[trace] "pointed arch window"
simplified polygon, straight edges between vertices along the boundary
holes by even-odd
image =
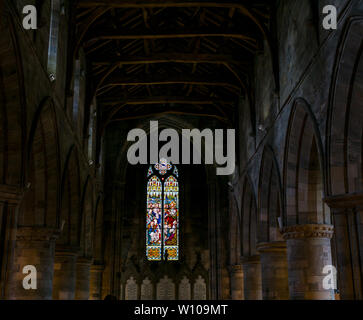
[[[50,79],[52,81],[56,80],[57,63],[58,51],[58,47],[59,27],[60,23],[61,5],[61,0],[51,0],[51,7],[50,30],[49,34],[48,55],[48,65],[47,67]]]
[[[147,175],[148,180],[147,185],[147,201],[146,224],[146,253],[147,259],[151,261],[170,260],[179,260],[179,254],[179,174],[176,166],[171,164],[165,159],[161,159],[159,163],[149,167]]]

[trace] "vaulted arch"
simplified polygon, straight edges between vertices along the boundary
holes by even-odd
[[[322,200],[324,196],[325,192],[322,145],[320,135],[313,115],[306,101],[302,99],[297,99],[294,104],[291,111],[286,141],[284,172],[284,183],[286,212],[285,225],[310,224],[319,224],[330,223],[330,214],[327,212]]]
[[[278,218],[282,218],[283,212],[282,189],[279,171],[274,153],[270,146],[266,146],[263,152],[259,179],[258,202],[258,242],[282,241],[282,238],[279,229]]]
[[[80,226],[80,244],[81,256],[89,258],[93,257],[93,244],[94,240],[93,235],[94,211],[93,190],[93,186],[92,181],[90,177],[88,177],[85,184],[83,188],[82,203],[81,207]]]
[[[241,245],[243,256],[253,256],[257,254],[257,248],[256,250],[257,242],[257,213],[256,198],[253,189],[252,185],[249,178],[245,177],[243,185],[242,195],[241,210],[241,229],[242,233],[241,240],[242,241]]]
[[[102,203],[103,199],[102,196],[98,196],[95,207],[95,214],[93,224],[93,242],[94,242],[93,246],[94,260],[96,264],[102,264],[103,262],[104,256],[103,258],[104,250],[104,237],[103,222],[104,224],[103,217],[103,207]]]
[[[61,234],[57,242],[58,245],[76,247],[80,246],[81,206],[81,194],[80,175],[79,160],[76,147],[72,146],[68,154],[62,178],[61,214],[60,218],[62,229]]]
[[[26,182],[27,188],[21,206],[18,225],[23,226],[42,226],[58,228],[59,203],[60,168],[59,157],[59,152],[58,133],[56,117],[53,103],[50,98],[45,98],[39,107],[34,117],[28,141],[28,145],[26,167]]]
[[[233,191],[230,192],[229,211],[230,212],[229,217],[230,224],[229,231],[229,239],[230,247],[229,245],[230,250],[229,254],[230,264],[232,265],[236,265],[240,263],[240,259],[242,255],[241,248],[241,231],[240,214],[237,202],[233,193]]]
[[[15,24],[10,16],[6,15],[1,17],[0,26],[0,32],[2,35],[0,41],[0,184],[19,185],[23,183],[25,155],[24,151],[26,128],[25,122],[26,118],[26,106],[23,73],[23,67],[16,32]]]
[[[334,78],[332,82],[327,131],[328,140],[327,145],[328,154],[329,190],[329,195],[340,195],[348,193],[363,192],[363,131],[362,127],[363,113],[363,100],[362,96],[363,80],[363,40],[362,36],[363,24],[363,17],[355,17],[348,22],[342,37],[336,61]]]
[[[338,284],[342,299],[362,299],[363,293],[362,267],[363,263],[362,251],[363,245],[363,236],[362,213],[361,208],[363,201],[363,130],[362,126],[363,114],[363,101],[362,97],[363,79],[363,16],[357,16],[348,20],[341,38],[337,53],[334,74],[331,87],[327,126],[327,157],[326,161],[328,176],[328,195],[325,200],[332,210],[332,218],[335,230],[334,246],[338,271]]]

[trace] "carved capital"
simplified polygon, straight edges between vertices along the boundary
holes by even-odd
[[[294,239],[318,238],[326,238],[331,239],[333,235],[334,231],[334,227],[331,225],[308,224],[306,225],[300,225],[290,226],[283,228],[282,233],[283,231],[283,237],[285,240]]]

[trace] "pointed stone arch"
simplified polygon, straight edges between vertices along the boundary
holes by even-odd
[[[363,16],[351,18],[347,24],[344,31],[337,54],[333,80],[331,87],[330,101],[327,130],[327,149],[328,159],[327,164],[329,175],[328,174],[329,195],[340,195],[348,193],[363,192],[363,132],[361,123],[363,119],[363,101],[362,97],[363,77],[363,40],[362,36],[363,24]]]
[[[32,124],[27,145],[28,145],[26,156],[26,169],[25,176],[27,187],[23,200],[20,207],[18,226],[43,226],[57,228],[59,227],[59,196],[60,174],[59,141],[56,114],[54,104],[51,98],[48,97],[43,100],[35,114]]]
[[[78,247],[80,246],[80,227],[81,223],[80,219],[81,215],[81,193],[80,170],[78,153],[75,146],[72,146],[69,151],[62,176],[62,188],[61,205],[60,222],[63,227],[61,234],[56,244],[63,246]]]
[[[95,214],[93,222],[93,237],[94,245],[93,249],[94,255],[94,259],[95,263],[100,264],[104,263],[103,262],[104,246],[103,227],[103,207],[102,203],[103,199],[102,195],[99,195],[96,201],[95,210]]]
[[[326,161],[328,186],[328,195],[325,200],[331,209],[335,233],[333,240],[337,269],[338,286],[341,299],[363,299],[363,258],[362,254],[363,242],[362,206],[363,202],[363,131],[362,127],[363,111],[362,89],[363,85],[363,16],[356,16],[348,19],[343,31],[337,51],[333,77],[330,90],[330,98],[326,133],[327,137],[326,149],[327,157]]]
[[[94,215],[93,186],[92,181],[90,176],[88,176],[84,185],[83,189],[81,205],[80,230],[80,245],[81,255],[85,257],[89,258],[93,257],[93,233],[94,225],[93,227],[94,219]]]
[[[257,210],[256,199],[250,178],[247,175],[244,180],[242,192],[241,211],[241,244],[242,252],[243,256],[253,256],[257,254],[257,248],[256,250],[257,242]]]
[[[286,139],[286,144],[284,164],[284,181],[283,183],[285,192],[284,197],[286,211],[286,215],[284,225],[313,224],[330,224],[330,212],[327,212],[322,200],[326,191],[325,183],[324,158],[323,148],[319,131],[315,118],[308,104],[304,99],[298,98],[293,105],[290,116]]]
[[[23,69],[20,51],[16,34],[16,29],[14,21],[7,12],[5,7],[5,13],[1,12],[0,27],[0,31],[2,35],[0,42],[0,184],[21,185],[24,183],[25,148],[26,132],[26,106]]]
[[[273,149],[268,145],[266,145],[263,152],[260,171],[258,195],[258,242],[282,241],[282,238],[279,230],[278,219],[283,217],[283,204],[281,180],[277,162]]]

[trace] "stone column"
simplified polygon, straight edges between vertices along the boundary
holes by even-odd
[[[230,268],[231,288],[231,299],[234,300],[244,300],[244,277],[243,272],[242,265],[232,265]]]
[[[287,242],[288,273],[289,283],[290,298],[294,300],[334,300],[334,290],[327,290],[323,288],[323,281],[327,274],[323,274],[324,267],[328,265],[332,265],[331,244],[331,239],[333,235],[333,225],[323,225],[313,224],[311,225],[300,225],[285,227],[283,233],[284,238]]]
[[[243,270],[244,278],[244,300],[262,300],[261,274],[260,255],[255,256],[247,257],[243,257],[241,262]]]
[[[333,252],[333,260],[336,264],[337,272],[337,285],[336,300],[363,300],[363,207],[363,193],[362,193],[347,194],[331,196],[324,199],[331,209],[332,223],[334,226],[334,236],[332,240]]]
[[[90,295],[90,270],[92,262],[92,259],[88,258],[79,258],[77,259],[76,270],[76,290],[75,299],[78,300],[88,300]]]
[[[288,300],[289,298],[288,276],[287,253],[286,242],[282,241],[276,241],[278,242],[262,243],[258,245],[258,250],[260,254],[262,278],[262,294],[263,300]]]
[[[64,247],[62,248],[57,248],[55,254],[54,272],[53,291],[53,299],[58,300],[75,300],[76,270],[76,264],[78,253],[78,249],[73,247]]]
[[[58,235],[53,228],[37,227],[21,227],[17,229],[13,265],[8,282],[6,295],[7,299],[35,300],[52,299],[53,267],[54,259],[55,241]],[[36,282],[37,286],[36,290],[30,289],[26,290],[23,286],[23,280],[27,274],[23,274],[23,268],[28,265],[36,267]]]
[[[18,206],[22,198],[23,193],[21,189],[15,186],[12,186],[0,184],[0,300],[5,299],[5,290],[7,279],[12,268],[11,266],[15,245],[17,224]]]
[[[89,299],[92,300],[102,300],[101,291],[102,293],[102,278],[104,267],[103,265],[92,265],[90,268],[90,295]]]

